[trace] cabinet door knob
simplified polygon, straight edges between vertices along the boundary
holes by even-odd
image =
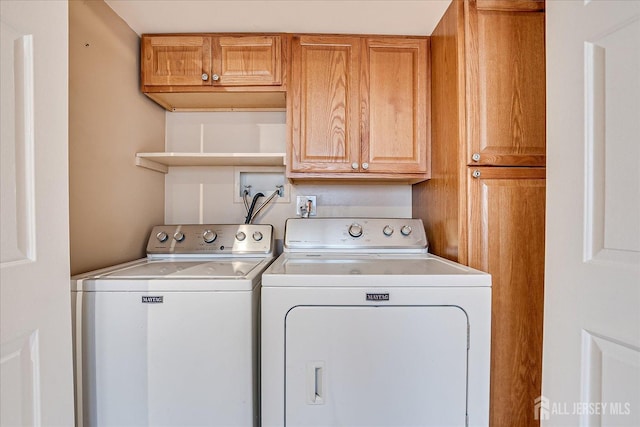
[[[475,170],[472,172],[472,176],[475,178],[479,178],[481,176],[481,172],[479,170]]]
[[[203,73],[201,77],[203,81],[207,81],[209,77],[207,73]]]
[[[365,170],[367,170],[369,168],[369,164],[365,162],[365,163],[362,164],[362,168]]]
[[[472,158],[472,160],[477,162],[478,161],[480,160],[480,154],[478,153],[473,153]]]
[[[219,81],[220,78],[218,74],[213,74],[212,76],[212,80],[215,81]]]
[[[352,169],[357,170],[359,166],[360,165],[356,162],[353,162],[351,165]]]

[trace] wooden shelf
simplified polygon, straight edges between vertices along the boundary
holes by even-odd
[[[157,152],[153,153],[136,153],[136,165],[150,169],[159,172],[168,173],[168,167],[173,166],[284,166],[286,153],[195,153],[173,152]]]

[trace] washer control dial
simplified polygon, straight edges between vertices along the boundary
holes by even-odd
[[[392,226],[388,225],[386,225],[383,229],[383,234],[387,236],[391,236],[394,232],[394,228]]]
[[[404,225],[401,229],[401,234],[404,236],[408,236],[412,233],[412,229],[410,226],[406,225]]]
[[[176,241],[181,242],[185,239],[185,236],[183,232],[179,231],[173,235],[173,237]]]
[[[356,223],[354,223],[349,226],[348,231],[349,235],[355,238],[361,237],[363,233],[363,229],[362,226]]]
[[[263,238],[263,234],[259,231],[255,231],[253,234],[253,239],[256,241],[261,241]]]
[[[161,231],[156,234],[156,236],[157,240],[162,243],[163,243],[168,240],[168,235],[165,231]]]
[[[246,237],[246,234],[244,232],[240,231],[236,233],[236,236],[235,236],[238,241],[244,241]]]
[[[203,232],[203,240],[207,243],[212,243],[216,240],[217,236],[217,234],[213,231],[209,229],[208,229]]]

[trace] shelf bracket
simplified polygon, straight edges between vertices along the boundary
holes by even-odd
[[[165,174],[167,174],[169,169],[166,165],[147,159],[139,157],[136,157],[136,165],[142,167],[158,172]]]

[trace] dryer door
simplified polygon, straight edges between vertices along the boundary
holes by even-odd
[[[359,426],[465,426],[467,395],[468,320],[465,311],[456,306],[299,306],[290,310],[286,318],[286,367],[285,376],[286,426],[326,426],[330,425]]]

